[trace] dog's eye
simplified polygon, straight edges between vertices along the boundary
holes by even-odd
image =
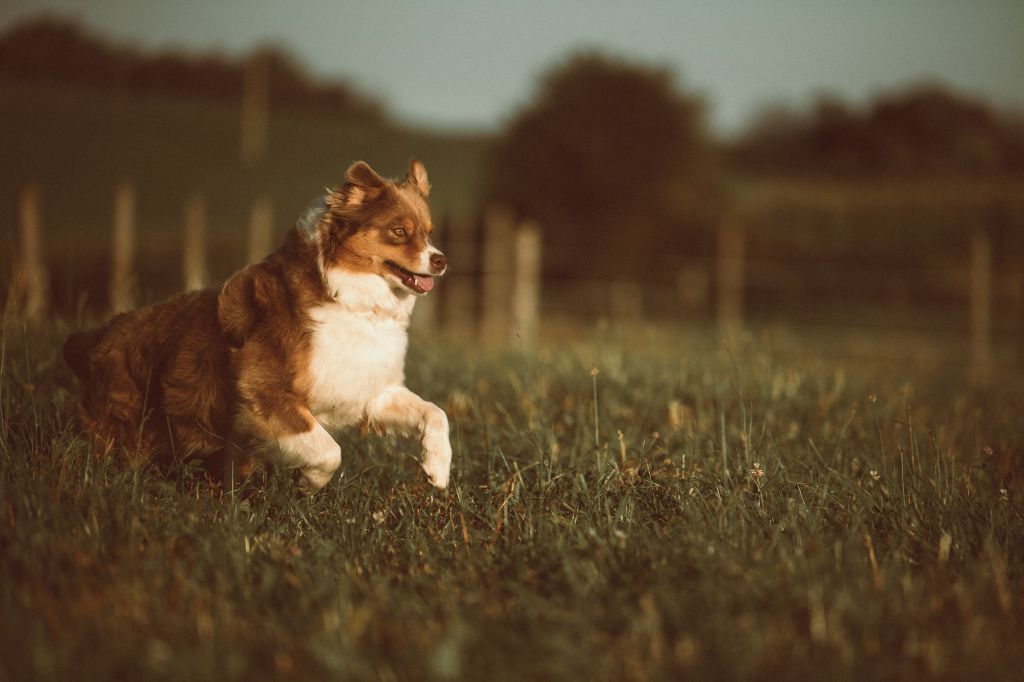
[[[407,230],[403,227],[399,226],[396,226],[391,229],[393,235],[400,238],[404,238],[407,234]]]

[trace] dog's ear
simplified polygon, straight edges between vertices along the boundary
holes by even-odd
[[[349,167],[346,173],[346,184],[335,190],[328,191],[326,202],[333,212],[339,213],[353,209],[376,200],[385,189],[386,181],[382,178],[366,163],[362,161],[357,161]]]
[[[425,166],[421,162],[416,159],[412,159],[409,166],[409,170],[405,181],[412,185],[423,198],[427,198],[431,188]]]
[[[357,161],[350,166],[346,173],[346,180],[351,184],[370,190],[374,189],[379,190],[383,188],[385,184],[385,180],[380,176],[364,161]]]

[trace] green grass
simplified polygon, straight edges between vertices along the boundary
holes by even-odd
[[[345,437],[343,475],[311,499],[297,496],[289,471],[263,468],[237,496],[220,495],[185,463],[167,473],[96,456],[72,425],[74,381],[59,360],[60,323],[33,328],[5,326],[0,357],[0,679],[256,679],[272,677],[384,679],[637,679],[662,678],[829,679],[1014,678],[1024,664],[1024,532],[1021,501],[1022,385],[1017,376],[983,392],[964,387],[962,367],[929,358],[897,364],[827,360],[806,343],[762,334],[727,348],[700,334],[592,332],[588,341],[553,343],[532,356],[414,338],[409,386],[445,407],[453,426],[454,480],[447,497],[426,486],[407,442]]]

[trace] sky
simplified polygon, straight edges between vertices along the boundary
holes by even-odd
[[[660,1],[456,0],[291,0],[5,0],[0,6],[0,32],[15,21],[46,10],[77,17],[95,31],[152,49],[173,47],[240,54],[267,42],[286,47],[317,76],[345,78],[383,99],[400,120],[420,126],[459,130],[496,130],[530,100],[538,77],[574,50],[594,48],[673,69],[681,88],[704,96],[712,128],[721,134],[735,133],[763,107],[784,103],[800,107],[820,93],[832,93],[858,103],[879,92],[914,83],[938,81],[1001,105],[1024,110],[1024,0],[692,0]]]

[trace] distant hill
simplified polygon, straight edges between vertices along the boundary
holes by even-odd
[[[347,117],[382,123],[388,118],[382,102],[344,82],[318,80],[310,76],[290,53],[280,47],[263,47],[242,60],[215,53],[197,54],[176,51],[148,52],[131,45],[114,43],[93,33],[77,21],[53,15],[43,15],[15,25],[0,36],[0,75],[39,82],[75,83],[111,91],[209,97],[236,101],[240,98],[247,59],[261,59],[269,71],[271,106],[314,109]]]

